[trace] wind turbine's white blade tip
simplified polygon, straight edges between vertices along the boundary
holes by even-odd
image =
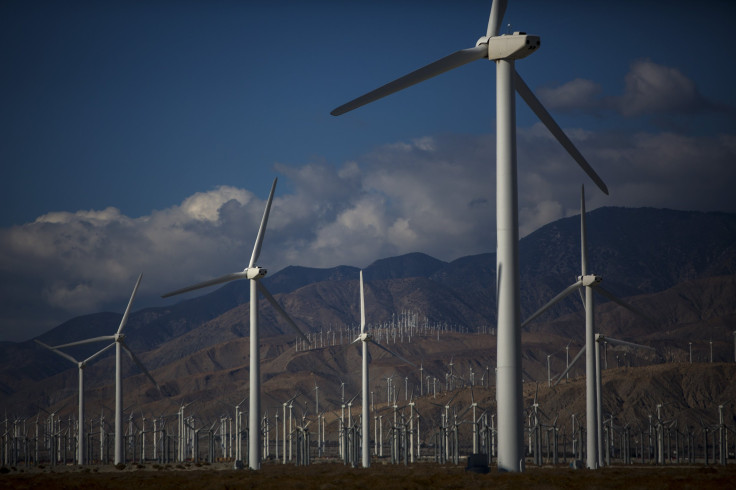
[[[150,373],[145,367],[141,361],[135,355],[129,348],[125,342],[121,340],[121,345],[128,355],[134,362],[143,372],[157,389],[161,394],[161,388]]]
[[[506,8],[507,4],[507,0],[494,0],[492,4],[487,29],[487,36],[490,37],[499,35],[500,28]]]
[[[387,348],[379,343],[372,339],[368,340],[373,344],[397,358],[410,365],[414,367],[418,367],[415,364],[403,357]]]
[[[607,186],[574,145],[537,98],[518,73],[514,71],[514,83],[516,90],[522,98],[558,141],[568,152],[583,170],[607,196],[609,193]]]
[[[582,286],[582,280],[578,280],[578,281],[568,287],[556,296],[533,314],[526,320],[521,324],[522,328],[532,321],[553,305],[560,301],[577,289]]]
[[[329,113],[335,117],[346,113],[421,82],[455,68],[487,56],[487,45],[475,46],[477,47],[457,51],[441,59],[397,79],[334,109]]]
[[[237,273],[232,273],[213,279],[205,281],[189,286],[164,294],[160,297],[165,298],[177,295],[203,288],[228,282],[246,277],[245,272],[235,272]]]
[[[269,302],[281,315],[298,335],[310,345],[312,344],[307,337],[286,312],[278,303],[276,300],[260,281],[256,281],[257,287],[266,298]]]
[[[365,334],[365,308],[364,293],[363,272],[364,271],[360,270],[360,304],[361,326],[361,334]]]
[[[58,349],[80,345],[103,341],[115,341],[115,335],[107,335],[109,336],[104,336],[83,340],[55,346],[52,346],[53,349]]]
[[[627,303],[605,289],[599,285],[594,286],[595,291],[616,303],[641,317],[654,325],[656,323],[645,314],[637,308]]]
[[[264,238],[273,198],[277,182],[277,178],[275,178],[273,182],[259,229],[251,258],[248,267],[253,268],[260,255],[262,243]]]
[[[132,293],[128,303],[122,319],[117,331],[117,335],[121,332],[127,322],[133,302],[135,298],[142,279],[142,272],[138,277]]]

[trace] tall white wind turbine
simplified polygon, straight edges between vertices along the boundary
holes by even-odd
[[[365,309],[363,277],[363,272],[361,269],[360,274],[360,305],[361,321],[360,325],[361,331],[360,335],[352,343],[362,342],[362,433],[361,442],[362,466],[367,469],[370,465],[369,439],[370,435],[369,398],[369,376],[368,353],[368,344],[369,342],[401,360],[406,363],[416,367],[415,364],[375,341],[370,334],[366,332]]]
[[[122,319],[116,332],[114,335],[105,336],[59,345],[54,347],[56,350],[68,347],[90,343],[104,341],[113,341],[116,348],[115,395],[115,433],[114,464],[124,463],[123,458],[123,433],[122,426],[123,422],[122,417],[123,394],[122,389],[122,361],[121,356],[123,348],[128,355],[152,382],[160,392],[160,388],[152,376],[141,362],[133,353],[124,341],[124,337],[122,331],[128,320],[131,308],[142,278],[142,274],[140,274],[135,285]]]
[[[78,451],[77,460],[79,465],[86,464],[85,452],[84,423],[84,415],[85,411],[84,402],[84,370],[89,363],[112,347],[114,343],[110,344],[82,361],[79,361],[70,355],[57,349],[56,347],[50,346],[34,338],[36,343],[66,359],[75,364],[78,368],[78,418],[77,453]]]
[[[255,264],[259,257],[277,181],[274,179],[259,229],[249,264],[243,271],[232,273],[164,294],[164,298],[206,287],[239,279],[250,279],[250,360],[249,375],[250,379],[249,390],[249,468],[256,470],[260,469],[260,425],[261,414],[260,391],[260,365],[258,315],[258,291],[262,294],[305,342],[310,343],[308,339],[260,281],[267,273],[266,269]]]
[[[584,188],[581,188],[581,274],[576,282],[569,286],[538,310],[522,323],[522,328],[536,318],[549,308],[575,291],[585,288],[585,343],[584,347],[586,358],[586,431],[587,468],[595,468],[599,467],[598,440],[598,425],[596,403],[596,365],[594,299],[593,295],[594,291],[639,315],[648,319],[643,313],[606,290],[600,285],[602,277],[588,273],[585,215],[585,201]]]
[[[478,39],[475,47],[458,51],[332,110],[331,115],[340,115],[440,74],[479,59],[487,59],[496,63],[496,97],[497,119],[496,165],[497,175],[497,297],[498,317],[497,362],[498,448],[498,470],[515,472],[524,470],[523,419],[521,361],[521,345],[518,252],[518,231],[515,96],[516,91],[575,160],[604,193],[608,193],[607,187],[563,132],[515,70],[515,61],[531,54],[540,46],[540,37],[526,34],[499,35],[499,29],[507,4],[506,0],[493,0],[486,35]]]

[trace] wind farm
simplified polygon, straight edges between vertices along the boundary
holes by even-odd
[[[382,260],[344,277],[344,268],[322,273],[333,278],[275,294],[300,322],[299,311],[319,311],[320,322],[305,322],[307,342],[284,321],[263,309],[260,357],[262,411],[254,432],[249,418],[249,336],[236,325],[248,326],[249,302],[230,308],[188,332],[150,348],[135,347],[141,361],[160,384],[160,394],[142,372],[126,378],[125,437],[123,464],[129,471],[163,468],[186,470],[238,467],[238,460],[248,466],[250,433],[258,433],[261,470],[277,465],[343,467],[345,472],[367,470],[361,459],[367,441],[370,468],[383,466],[456,468],[464,473],[472,455],[482,454],[493,475],[498,447],[494,324],[480,315],[455,316],[457,322],[448,321],[461,295],[451,276],[455,274],[473,289],[484,273],[482,263],[493,265],[493,257],[470,257],[449,265],[419,254]],[[736,373],[731,332],[712,318],[696,320],[718,304],[712,291],[736,292],[736,282],[722,278],[717,284],[712,277],[674,285],[666,290],[627,297],[626,302],[647,315],[646,319],[613,301],[596,305],[598,343],[601,407],[600,468],[664,469],[706,466],[729,468],[732,377]],[[585,310],[562,301],[526,325],[522,334],[525,471],[563,469],[587,461],[585,365],[575,362],[584,351]],[[114,357],[101,354],[86,369],[86,464],[75,458],[76,371],[62,363],[51,378],[41,377],[30,390],[16,387],[12,400],[54,399],[49,406],[33,405],[30,417],[8,417],[3,457],[18,469],[27,459],[29,468],[103,468],[114,464],[112,417],[113,388],[104,373],[114,366]],[[522,252],[549,246],[562,229],[571,235],[560,248],[574,251],[567,261],[572,276],[579,268],[580,216],[572,216],[520,242]],[[142,312],[129,312],[127,342],[168,327],[164,317],[180,322],[178,311]],[[590,230],[617,221],[607,210],[596,210],[585,221]],[[610,290],[647,278],[610,273],[603,267]],[[393,353],[373,348],[365,358],[356,345],[366,333]],[[241,283],[235,282],[212,293],[211,305],[221,304]],[[588,254],[596,264],[603,243],[591,232]],[[366,390],[362,384],[362,359],[369,360],[371,373]],[[347,322],[330,315],[343,303]],[[530,285],[544,280],[528,275],[528,266],[521,275]],[[195,298],[178,303],[176,307],[190,312]],[[702,309],[683,312],[682,298]],[[667,318],[665,330],[649,318]],[[270,290],[284,282],[276,272]],[[443,278],[447,286],[440,288],[427,285]],[[361,294],[361,275],[371,278]],[[8,413],[19,413],[21,404],[17,400]],[[540,294],[535,302],[542,307],[547,299]],[[366,408],[371,427],[363,429]],[[218,338],[223,327],[232,337]],[[473,263],[474,275],[461,262]],[[638,211],[619,210],[625,217]],[[668,211],[656,216],[661,224]],[[198,343],[193,351],[182,346]]]
[[[262,184],[260,165],[243,168],[244,179],[185,199],[180,206],[131,219],[115,208],[73,214],[51,213],[0,236],[0,246],[9,249],[7,298],[23,298],[28,319],[64,310],[76,314],[22,341],[0,341],[0,487],[78,485],[203,487],[204,483],[271,487],[381,484],[390,488],[534,484],[542,478],[550,487],[618,487],[633,478],[641,485],[728,487],[736,469],[736,213],[720,211],[687,211],[641,205],[637,184],[624,179],[627,159],[600,148],[596,135],[570,126],[571,97],[592,103],[599,89],[576,77],[576,56],[570,56],[557,72],[575,80],[558,91],[538,84],[549,37],[518,29],[544,29],[536,14],[495,0],[476,14],[481,36],[470,46],[426,64],[429,50],[452,48],[438,38],[403,60],[406,50],[396,50],[389,66],[399,74],[415,65],[425,66],[341,105],[337,104],[379,84],[367,56],[364,76],[356,66],[330,77],[336,109],[313,99],[339,134],[380,131],[401,131],[397,125],[414,106],[424,119],[455,96],[448,88],[465,76],[474,98],[457,97],[452,118],[480,111],[486,134],[469,148],[466,138],[443,136],[453,149],[447,159],[435,157],[437,137],[391,144],[371,154],[373,167],[352,160],[332,174],[319,159],[302,169],[279,163],[273,167],[285,180],[277,194],[274,176],[266,197],[233,186]],[[598,125],[607,126],[606,111],[636,116],[640,106],[630,96],[598,104]],[[25,280],[15,269],[20,255],[41,258],[24,266],[48,270],[48,278]],[[111,300],[138,275],[122,315]],[[37,303],[54,307],[31,312],[25,289],[41,283]],[[468,154],[474,155],[467,181],[455,182]],[[72,280],[61,280],[48,265],[56,257]],[[42,246],[29,237],[40,229],[49,234]],[[441,186],[419,190],[429,177],[441,179]],[[671,149],[681,159],[697,159],[695,152]],[[556,206],[562,192],[579,206]],[[335,205],[335,195],[353,203],[349,209]],[[305,141],[297,134],[282,146],[297,146]],[[631,76],[626,90],[647,85]],[[592,180],[596,188],[586,197],[581,188]],[[355,58],[355,50],[340,49],[342,57]],[[407,107],[411,96],[428,100]],[[404,171],[418,181],[396,179]],[[544,151],[529,143],[544,139]],[[441,235],[451,244],[436,248]]]

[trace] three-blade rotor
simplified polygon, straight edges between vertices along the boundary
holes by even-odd
[[[416,365],[402,356],[387,348],[374,340],[371,335],[365,332],[365,305],[364,296],[363,275],[361,269],[360,274],[360,297],[361,319],[361,334],[352,343],[363,342],[369,342],[388,353],[404,362],[414,367],[418,367]]]
[[[414,71],[350,101],[331,111],[331,115],[338,116],[429,79],[451,70],[480,59],[497,59],[489,54],[493,38],[502,39],[510,39],[499,35],[500,28],[507,4],[507,0],[493,0],[486,35],[479,39],[475,47],[460,50]],[[543,106],[520,76],[514,70],[514,85],[517,92],[542,122],[582,169],[604,193],[608,194],[607,186],[594,170]],[[501,56],[509,56],[511,60],[514,55],[506,54]]]
[[[602,278],[592,274],[587,274],[587,246],[585,218],[585,202],[584,187],[581,190],[581,269],[582,275],[578,277],[577,281],[569,286],[553,298],[524,321],[521,326],[524,327],[548,309],[575,291],[585,287],[590,287],[594,291],[603,296],[626,308],[651,323],[655,323],[649,317],[640,310],[617,297],[613,294],[605,289],[600,285]]]
[[[115,334],[111,335],[103,336],[62,344],[55,346],[49,346],[37,340],[35,341],[44,347],[77,364],[84,365],[90,362],[118,343],[131,359],[151,381],[156,388],[161,393],[160,387],[153,377],[134,353],[130,349],[124,340],[124,336],[122,332],[128,321],[132,307],[133,302],[135,298],[142,279],[142,272],[138,277],[120,323]],[[111,342],[110,344],[95,353],[83,361],[78,361],[70,355],[63,352],[59,349],[100,342],[107,341]]]
[[[250,260],[247,267],[243,271],[226,274],[217,278],[211,279],[164,294],[161,298],[167,298],[176,295],[211,286],[226,283],[234,280],[243,279],[255,280],[259,291],[297,334],[305,341],[309,344],[312,344],[304,333],[289,316],[267,289],[259,280],[266,275],[267,271],[263,268],[257,267],[256,264],[260,255],[277,182],[277,178],[275,178],[272,184],[259,228]]]

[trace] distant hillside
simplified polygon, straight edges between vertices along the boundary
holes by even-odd
[[[722,360],[726,360],[736,317],[736,215],[651,209],[601,208],[588,214],[589,270],[603,277],[606,288],[633,303],[657,321],[649,325],[616,305],[599,301],[596,308],[597,324],[604,334],[662,344],[658,356],[641,362],[682,361],[689,341],[696,343],[700,358],[705,335],[714,339]],[[209,376],[210,383],[237,379],[239,386],[246,380],[249,295],[248,281],[239,281],[171,306],[134,311],[125,330],[127,342],[157,374],[160,382],[181,397],[194,396],[197,386],[180,380]],[[495,324],[495,253],[481,254],[446,262],[418,253],[378,260],[365,269],[368,322],[375,327],[396,321],[409,311],[418,324],[433,328],[491,332]],[[263,279],[283,306],[304,330],[323,335],[344,333],[358,322],[358,268],[350,266],[321,269],[290,266]],[[580,272],[579,216],[550,223],[520,241],[521,293],[523,316],[531,313],[572,282]],[[0,344],[0,407],[59,402],[74,391],[76,375],[71,364],[29,342]],[[356,348],[341,348],[320,361],[334,370],[320,371],[306,354],[295,353],[292,333],[264,300],[259,309],[264,352],[278,357],[279,372],[262,371],[267,379],[289,378],[282,383],[287,387],[311,376],[355,378]],[[574,294],[528,328],[524,349],[526,377],[542,380],[546,374],[546,354],[555,353],[552,363],[559,370],[563,345],[581,346],[581,302]],[[404,352],[426,360],[425,366],[438,377],[443,375],[449,355],[478,370],[495,362],[495,347],[472,335],[457,345],[417,338],[417,347]],[[38,337],[51,345],[115,332],[121,313],[97,313],[70,320]],[[89,391],[109,392],[111,358],[109,354],[89,370]],[[143,398],[154,396],[141,384]],[[126,363],[127,376],[138,372]],[[89,349],[78,348],[77,354],[91,353]],[[386,369],[395,369],[388,360]]]

